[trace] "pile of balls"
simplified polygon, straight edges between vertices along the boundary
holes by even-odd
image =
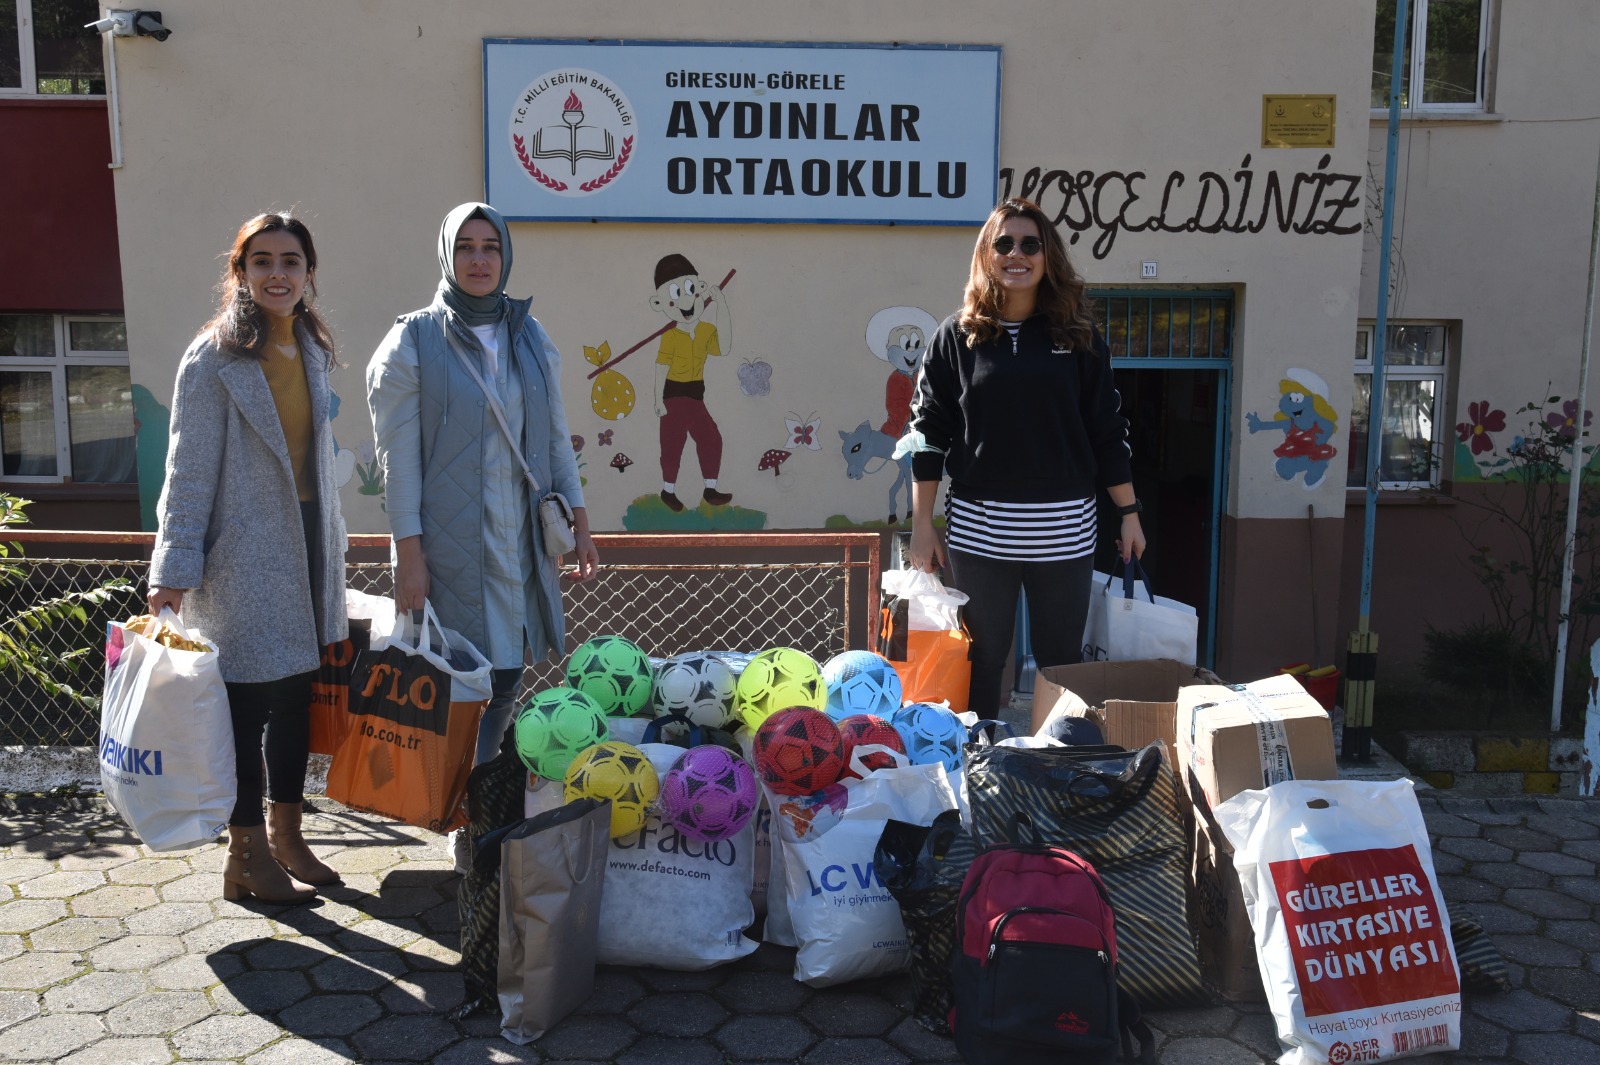
[[[524,765],[537,776],[564,781],[566,798],[610,799],[614,839],[639,831],[652,811],[689,838],[707,841],[726,839],[748,825],[759,802],[759,782],[778,795],[812,794],[845,779],[898,764],[940,764],[950,771],[959,771],[966,729],[944,705],[902,702],[902,681],[887,659],[867,651],[845,651],[820,666],[802,651],[780,647],[756,653],[737,673],[727,660],[707,651],[673,656],[654,666],[644,650],[623,636],[607,635],[588,640],[575,651],[567,665],[565,685],[538,692],[520,709],[513,726],[515,747]],[[689,747],[662,776],[639,747],[610,739],[609,717],[678,715],[699,731],[747,732],[753,764],[724,747],[704,742]],[[686,743],[682,725],[662,730],[664,738]]]

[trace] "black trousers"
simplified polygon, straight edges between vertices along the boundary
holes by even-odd
[[[264,793],[275,802],[302,803],[309,745],[309,712],[311,688],[317,670],[311,671],[267,682],[226,684],[233,730],[237,779],[236,803],[228,823],[239,828],[264,824],[262,801]],[[318,601],[320,590],[321,549],[318,503],[312,501],[299,504],[307,552],[313,605]]]
[[[963,615],[972,641],[972,669],[968,708],[981,719],[997,717],[1002,700],[1001,682],[1013,640],[1019,589],[1027,591],[1032,652],[1039,667],[1080,662],[1093,570],[1093,556],[1061,561],[1037,562],[997,559],[951,549],[949,553],[954,586],[970,596]]]

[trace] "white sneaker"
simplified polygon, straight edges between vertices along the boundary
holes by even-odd
[[[468,831],[464,827],[452,831],[447,835],[445,844],[447,853],[453,857],[455,873],[464,875],[470,870],[472,862],[472,851]]]

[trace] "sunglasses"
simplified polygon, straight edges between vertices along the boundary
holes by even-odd
[[[1010,255],[1014,249],[1019,247],[1022,254],[1026,256],[1037,255],[1042,249],[1042,242],[1038,237],[1028,236],[1021,239],[1020,244],[1010,235],[1002,235],[992,241],[992,248],[1001,255]]]

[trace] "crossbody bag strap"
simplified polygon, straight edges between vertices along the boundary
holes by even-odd
[[[448,345],[458,358],[466,371],[482,390],[489,406],[514,455],[521,466],[535,499],[541,498],[542,492],[510,429],[500,401],[450,330],[448,322],[437,317]]]

